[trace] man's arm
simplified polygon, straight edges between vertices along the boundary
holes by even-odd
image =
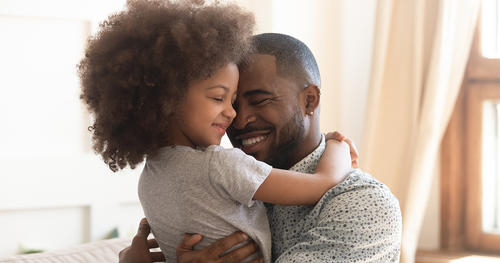
[[[248,240],[248,236],[241,232],[236,232],[225,238],[219,240],[215,242],[208,247],[201,250],[194,251],[193,247],[202,240],[202,236],[197,234],[193,235],[186,234],[178,245],[176,254],[179,263],[188,263],[192,262],[203,263],[235,263],[240,262],[257,251],[258,247],[254,242],[250,242],[244,246],[231,252],[221,257],[219,256],[234,246]],[[141,263],[164,262],[165,258],[162,252],[153,252],[149,250],[153,248],[158,248],[158,244],[155,239],[147,239],[150,232],[150,226],[144,217],[140,222],[138,232],[134,237],[130,246],[119,252],[119,263]],[[248,263],[254,263],[263,262],[263,258],[258,258]]]
[[[252,241],[245,245],[221,257],[222,254],[238,244],[246,241],[249,239],[247,235],[241,232],[237,232],[228,236],[213,243],[209,246],[200,250],[193,250],[194,245],[201,241],[201,235],[188,235],[186,234],[178,246],[176,253],[178,263],[238,263],[254,253],[258,250],[258,246]],[[249,262],[250,263],[259,263],[264,262],[262,256]]]
[[[307,228],[301,235],[298,242],[282,253],[275,262],[277,263],[298,262],[398,262],[401,237],[401,216],[399,203],[386,187],[368,184],[358,188],[348,189],[337,195],[333,189],[320,202],[311,213],[318,221],[313,227]]]

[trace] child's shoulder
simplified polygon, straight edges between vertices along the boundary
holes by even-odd
[[[205,152],[212,152],[223,155],[226,154],[245,154],[241,149],[237,148],[226,148],[220,145],[209,145],[205,150]]]
[[[214,158],[233,159],[239,159],[247,156],[241,149],[237,148],[224,148],[223,146],[217,145],[209,145],[205,150],[206,153],[210,153]]]
[[[166,160],[164,159],[179,158],[195,159],[199,160],[201,158],[203,159],[208,158],[214,161],[220,159],[227,161],[234,160],[239,160],[243,158],[248,157],[241,149],[235,148],[225,148],[219,145],[211,145],[207,147],[203,147],[194,148],[187,146],[177,146],[170,146],[159,149],[157,153],[154,157],[148,158],[152,160],[157,159]]]
[[[190,159],[196,159],[203,158],[204,155],[210,154],[203,149],[180,145],[172,145],[170,146],[166,146],[159,149],[147,158],[149,162],[150,161],[159,161],[163,162],[167,160],[176,160],[180,158],[182,159],[186,159],[186,161]]]

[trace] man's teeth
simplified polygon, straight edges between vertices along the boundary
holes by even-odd
[[[250,138],[244,139],[242,140],[242,144],[243,146],[247,146],[255,144],[260,142],[266,138],[266,136],[259,136],[257,137]]]

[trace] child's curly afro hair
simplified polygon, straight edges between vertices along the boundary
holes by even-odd
[[[79,65],[79,74],[81,79],[82,91],[81,97],[94,117],[93,125],[89,129],[93,134],[93,148],[114,172],[129,165],[132,169],[160,147],[168,145],[168,124],[176,105],[183,99],[188,82],[207,78],[228,63],[240,63],[251,51],[251,38],[254,26],[254,18],[252,14],[244,11],[234,4],[206,4],[202,1],[128,0],[126,10],[112,15],[100,25],[100,31],[89,40],[85,55]]]

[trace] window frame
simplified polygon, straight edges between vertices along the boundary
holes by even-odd
[[[481,54],[481,20],[479,17],[462,86],[447,129],[444,135],[441,146],[441,248],[453,251],[482,251],[491,253],[500,254],[500,234],[490,234],[482,232],[481,173],[481,151],[482,131],[482,105],[485,100],[500,100],[500,59],[492,59],[484,58]]]

